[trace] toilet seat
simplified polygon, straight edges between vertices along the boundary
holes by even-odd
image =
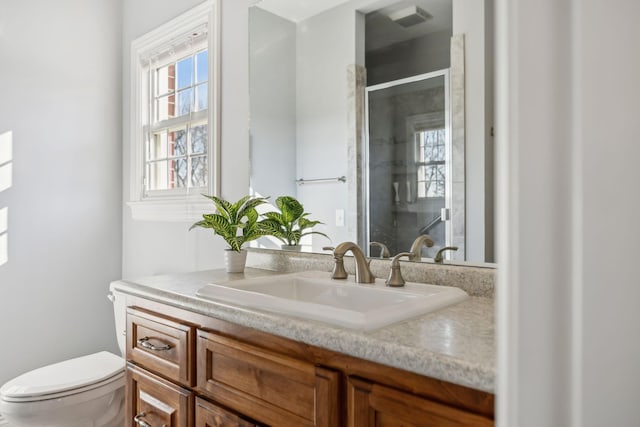
[[[6,383],[0,390],[0,399],[6,402],[25,403],[59,398],[88,391],[94,389],[111,385],[114,389],[122,386],[122,379],[124,375],[125,363],[122,358],[108,352],[103,351],[39,368],[21,375]]]

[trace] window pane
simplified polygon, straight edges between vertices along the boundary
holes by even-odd
[[[191,169],[191,182],[193,187],[207,186],[207,156],[198,156],[191,159],[192,166]]]
[[[209,84],[206,83],[196,86],[196,96],[195,111],[199,111],[204,110],[208,108],[208,85]]]
[[[193,75],[194,71],[193,66],[193,57],[189,57],[177,62],[177,89],[180,89],[191,86],[193,81]]]
[[[196,55],[196,83],[200,83],[208,80],[208,51],[206,50],[201,52]]]
[[[147,164],[147,171],[149,179],[147,188],[150,190],[163,190],[168,188],[168,161],[160,161]]]
[[[436,183],[435,193],[435,197],[444,197],[445,191],[445,181],[443,180],[438,180]]]
[[[426,182],[425,180],[426,191],[427,197],[434,197],[434,192],[433,194],[434,188],[433,182],[435,175],[435,166],[427,166],[426,169]]]
[[[178,93],[176,110],[177,112],[176,117],[182,116],[190,113],[191,109],[193,94],[193,89],[189,88]]]
[[[428,145],[430,149],[429,158],[430,161],[434,161],[438,160],[438,144],[437,133],[433,131],[428,131],[427,133],[427,137]]]
[[[172,64],[167,66],[159,68],[156,74],[156,95],[163,95],[173,91],[175,88],[175,66],[176,65]]]
[[[426,177],[425,166],[422,166],[422,165],[418,167],[417,172],[417,179],[422,182],[425,181]]]
[[[445,161],[446,157],[445,144],[445,129],[430,129],[416,132],[415,136],[416,144],[416,161],[420,163],[439,162]]]
[[[160,121],[175,117],[175,95],[170,95],[168,96],[160,97],[156,102],[156,121]]]
[[[427,197],[444,197],[444,186],[445,182],[444,177],[444,173],[445,169],[444,165],[432,165],[427,167],[427,178],[425,184],[426,193]]]
[[[191,152],[194,154],[203,154],[207,152],[207,146],[208,140],[207,127],[206,125],[202,125],[191,128]]]
[[[187,134],[185,129],[178,130],[169,132],[169,156],[185,156],[187,153]]]
[[[148,148],[147,159],[150,160],[165,158],[167,154],[167,133],[163,131],[158,133],[153,134]]]
[[[186,158],[180,158],[172,161],[173,170],[172,173],[173,182],[172,183],[171,188],[183,188],[187,186],[187,177],[188,173],[187,160]]]

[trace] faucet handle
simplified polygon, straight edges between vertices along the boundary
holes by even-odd
[[[344,267],[343,257],[339,257],[341,258],[336,257],[335,260],[334,267],[331,278],[334,279],[347,279],[348,275]]]
[[[341,258],[339,259],[334,255],[335,262],[333,271],[331,277],[333,279],[347,279],[348,275],[344,267],[343,259]],[[332,246],[323,246],[321,250],[333,252],[336,248]]]
[[[411,259],[412,253],[408,252],[402,252],[393,257],[391,264],[391,268],[389,276],[385,283],[387,286],[394,287],[400,287],[404,286],[405,282],[403,278],[401,273],[399,260],[404,257]]]
[[[336,255],[334,251],[334,266],[331,277],[333,279],[348,279],[348,274],[345,269],[344,264],[343,255]]]

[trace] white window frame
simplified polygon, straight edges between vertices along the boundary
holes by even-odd
[[[129,200],[127,204],[131,209],[133,220],[160,221],[194,221],[201,218],[202,214],[211,210],[211,203],[201,193],[220,195],[220,189],[220,62],[220,25],[219,0],[208,0],[133,41],[131,48],[131,118],[130,125]],[[200,188],[196,191],[187,191],[181,189],[145,192],[145,134],[144,130],[148,123],[148,67],[149,60],[159,48],[168,46],[174,41],[184,37],[186,32],[207,26],[208,70],[208,107],[207,111],[208,133],[207,159],[208,165],[208,183],[206,189]]]

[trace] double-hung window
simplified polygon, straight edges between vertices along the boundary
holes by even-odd
[[[447,154],[449,149],[448,134],[445,123],[446,119],[443,111],[415,115],[407,117],[406,130],[408,137],[413,140],[413,162],[415,166],[416,180],[416,195],[418,200],[441,198],[446,197],[447,169],[447,160],[451,156]]]
[[[417,180],[417,196],[419,199],[426,198],[440,198],[445,196],[445,190],[446,176],[445,172],[446,146],[446,133],[444,128],[434,128],[421,130],[414,133],[416,158]]]
[[[170,62],[150,67],[149,78],[151,82],[150,110],[150,119],[143,132],[145,149],[144,192],[148,196],[157,191],[159,195],[168,190],[172,193],[179,189],[185,191],[191,188],[205,191],[208,180],[208,123],[207,119],[208,107],[208,51],[205,46],[199,49],[189,49],[176,59],[171,58]]]
[[[134,41],[132,45],[132,92],[130,205],[134,219],[179,221],[196,219],[208,206],[201,194],[214,194],[218,192],[218,161],[217,84],[218,80],[216,3],[208,1]]]

